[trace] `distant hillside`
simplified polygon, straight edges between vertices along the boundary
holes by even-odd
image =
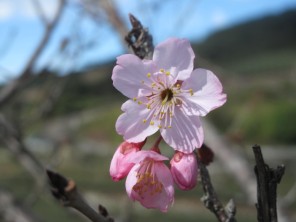
[[[296,9],[295,9],[279,15],[269,16],[232,27],[218,32],[210,36],[203,42],[195,46],[196,52],[205,58],[216,64],[234,71],[244,72],[263,71],[265,68],[269,70],[283,68],[289,68],[294,65],[295,67],[296,55]],[[258,64],[256,60],[260,60],[261,64]],[[250,65],[255,67],[250,69]]]

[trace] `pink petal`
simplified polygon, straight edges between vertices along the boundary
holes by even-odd
[[[156,161],[161,161],[168,160],[168,158],[154,151],[148,150],[142,150],[135,153],[132,154],[134,155],[129,156],[128,161],[134,163],[138,163],[148,158],[152,159]]]
[[[127,176],[125,185],[127,194],[130,199],[134,201],[135,199],[135,195],[132,193],[136,193],[133,190],[134,185],[137,183],[137,172],[140,165],[141,164],[135,164],[131,169],[128,175]]]
[[[162,192],[155,195],[146,195],[144,199],[140,199],[139,201],[143,206],[147,208],[158,209],[163,212],[167,212],[168,208],[174,201],[174,194],[173,179],[170,171],[167,166],[163,163],[156,163],[154,164],[155,170],[155,172],[158,179],[162,184],[163,188]]]
[[[196,115],[205,116],[208,112],[221,106],[227,101],[226,94],[222,93],[223,88],[221,83],[219,80],[211,71],[203,69],[195,69],[189,78],[182,83],[182,89],[193,89],[193,95],[185,98],[186,102],[188,106],[184,106],[185,111],[189,115]]]
[[[184,39],[171,38],[156,46],[154,52],[153,56],[153,60],[157,65],[159,69],[164,69],[172,72],[173,73],[179,73],[179,80],[183,80],[189,77],[193,69],[193,61],[195,57],[194,53],[192,49],[188,40]]]
[[[152,61],[147,60],[143,61],[136,56],[131,54],[125,54],[117,58],[117,65],[114,67],[112,77],[114,87],[127,97],[131,98],[138,97],[141,90],[142,95],[144,91],[147,93],[152,91],[146,91],[149,89],[141,81],[146,81],[151,82],[147,76],[148,73],[152,73],[156,71],[156,68]]]
[[[172,122],[171,128],[161,129],[161,134],[166,143],[176,150],[178,150],[184,153],[192,153],[195,148],[199,148],[202,144],[204,139],[204,135],[200,120],[198,116],[192,116],[188,115],[178,108],[176,108]]]
[[[152,116],[153,115],[148,116],[149,114],[149,109],[147,109],[145,105],[142,104],[140,105],[132,100],[129,100],[122,105],[122,110],[126,112],[125,113],[121,114],[117,120],[116,125],[116,129],[118,133],[118,134],[123,135],[125,141],[136,143],[144,140],[149,136],[153,134],[158,130],[157,123],[156,123],[152,125],[150,123]],[[147,120],[145,123],[143,121],[144,119]]]

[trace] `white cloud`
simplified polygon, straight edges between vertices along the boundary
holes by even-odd
[[[29,19],[38,17],[38,12],[36,8],[32,2],[32,0],[0,0],[0,20],[7,19],[11,17],[19,17]],[[58,0],[39,0],[40,5],[42,9],[42,11],[48,19],[52,19],[56,12],[58,4]]]
[[[38,12],[35,7],[31,0],[14,0],[17,4],[16,3],[17,10],[22,17],[32,18],[38,16]],[[39,0],[40,5],[43,13],[44,13],[47,18],[52,19],[55,14],[57,9],[57,5],[58,1],[56,0]]]
[[[11,2],[12,1],[7,0],[4,0],[0,1],[0,20],[4,20],[10,17],[13,13],[13,6]]]
[[[214,10],[213,14],[212,12],[212,16],[211,18],[212,22],[215,26],[220,28],[221,27],[225,26],[227,22],[227,17],[226,13],[222,10],[218,9],[219,10]]]

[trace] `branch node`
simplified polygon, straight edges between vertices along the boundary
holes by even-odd
[[[135,55],[142,59],[146,58],[150,58],[152,57],[153,49],[154,49],[152,36],[150,35],[147,29],[145,29],[137,18],[131,14],[129,14],[129,17],[132,28],[129,32],[125,38],[126,42],[127,42],[129,47],[131,47]]]

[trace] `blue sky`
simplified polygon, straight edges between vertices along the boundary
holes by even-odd
[[[188,38],[192,41],[200,41],[215,31],[252,19],[268,15],[281,13],[289,9],[296,7],[296,0],[184,0],[114,0],[121,16],[128,25],[128,13],[132,13],[141,20],[144,26],[148,27],[151,34],[153,35],[155,44],[173,36],[176,37]],[[88,17],[82,16],[81,11],[76,7],[71,4],[66,10],[55,32],[51,42],[47,47],[45,52],[39,60],[37,67],[41,67],[48,65],[58,70],[62,73],[79,68],[91,63],[103,62],[112,59],[121,54],[126,50],[121,44],[120,38],[110,25],[102,22],[98,24]],[[21,72],[41,38],[44,31],[42,24],[34,9],[31,4],[31,0],[0,0],[0,82],[6,81],[16,76]],[[76,56],[74,60],[67,57],[59,57],[56,53],[61,40],[70,35],[75,35],[82,36],[83,41],[94,40],[94,45],[85,53],[79,57]],[[57,0],[39,0],[42,5],[47,17],[52,18],[56,10]],[[75,44],[70,51],[75,54]],[[79,0],[69,1],[76,4]]]

